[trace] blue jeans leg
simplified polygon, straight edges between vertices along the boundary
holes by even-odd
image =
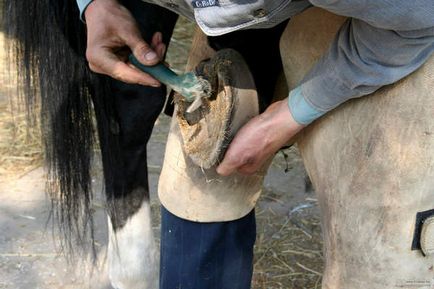
[[[254,210],[241,219],[227,222],[203,223],[194,222],[182,219],[172,214],[162,206],[161,214],[162,218],[161,225],[161,244],[160,289],[250,289],[253,269],[253,248],[256,237],[256,227]]]

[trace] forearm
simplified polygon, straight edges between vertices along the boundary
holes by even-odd
[[[336,107],[349,99],[366,95],[372,93],[382,86],[393,83],[406,76],[422,65],[434,51],[434,28],[430,28],[413,31],[392,31],[374,27],[361,20],[351,19],[346,22],[338,33],[331,47],[302,81],[298,87],[290,93],[289,106],[294,117],[299,123],[308,124],[318,117]]]

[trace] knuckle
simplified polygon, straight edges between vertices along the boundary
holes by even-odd
[[[89,69],[93,72],[97,72],[97,68],[93,65],[90,63],[89,64]]]
[[[136,52],[140,53],[144,53],[148,51],[149,49],[150,51],[150,48],[148,44],[144,42],[140,42],[136,47]]]
[[[236,157],[238,157],[238,162],[239,166],[241,166],[251,164],[255,162],[256,156],[246,153],[244,153]]]
[[[111,75],[111,77],[124,82],[127,82],[124,76],[124,73],[123,72],[118,70],[114,70]]]
[[[95,55],[93,51],[94,50],[88,49],[87,48],[85,56],[87,61],[88,61],[90,65],[93,63],[94,59],[94,55]]]
[[[110,74],[111,77],[117,79],[121,80],[123,77],[123,73],[122,68],[121,70],[118,64],[115,64],[113,67],[113,68]]]
[[[137,82],[134,76],[128,74],[124,69],[118,69],[120,68],[116,69],[112,72],[111,77],[121,81],[125,83],[132,84],[138,83]]]
[[[88,62],[89,69],[93,72],[97,72],[96,73],[100,72],[99,66],[96,63],[94,54],[91,50],[87,50],[86,53],[86,59]]]
[[[238,172],[244,175],[251,175],[255,173],[256,172],[256,168],[252,166],[246,166],[244,167],[239,169]]]
[[[239,156],[235,154],[231,153],[230,153],[225,156],[225,163],[226,167],[235,167],[240,164],[241,164],[241,160]]]

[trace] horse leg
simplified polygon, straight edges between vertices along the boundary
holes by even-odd
[[[108,218],[109,235],[108,252],[108,259],[109,276],[112,286],[117,289],[153,289],[158,288],[159,264],[157,248],[154,239],[154,235],[152,229],[150,204],[149,199],[149,192],[143,188],[137,188],[131,193],[139,198],[132,196],[133,202],[140,200],[140,195],[142,196],[142,200],[141,204],[138,208],[130,207],[129,216],[122,226],[117,226],[113,224],[111,215]],[[131,197],[127,197],[124,201],[129,202]]]
[[[380,89],[373,95],[348,102],[309,126],[300,137],[298,144],[307,170],[317,194],[322,215],[326,267],[323,279],[323,289],[356,289],[369,288],[376,289],[407,288],[434,289],[434,257],[432,245],[434,241],[434,195],[432,191],[434,184],[434,139],[432,135],[434,128],[434,98],[432,94],[434,61],[432,56],[427,63],[413,74],[393,85]],[[282,52],[289,87],[293,88],[326,49],[344,19],[319,9],[311,9],[293,19],[282,38]]]
[[[153,125],[164,104],[165,98],[165,89],[133,86],[114,81],[112,81],[115,115],[110,121],[110,133],[118,142],[118,152],[120,156],[116,162],[110,161],[113,152],[103,143],[102,147],[108,209],[109,238],[108,253],[109,276],[113,286],[118,289],[153,289],[158,287],[158,260],[151,222],[147,167],[147,157],[146,146],[152,131]]]
[[[111,103],[113,114],[109,117],[106,132],[114,142],[107,142],[101,141],[106,188],[109,216],[108,215],[109,233],[108,256],[109,277],[112,284],[116,289],[158,289],[158,276],[159,266],[157,250],[152,229],[151,216],[147,169],[147,157],[146,146],[151,134],[154,123],[162,109],[166,98],[166,88],[155,88],[124,84],[113,80],[111,100],[103,104]],[[163,42],[168,44],[178,16],[165,9],[139,1],[129,0],[122,2],[131,12],[135,16],[145,41],[149,42],[155,32],[160,31],[163,35]],[[106,139],[103,134],[100,139]],[[113,157],[116,150],[117,157]]]
[[[396,84],[378,91],[375,95],[347,104],[309,129],[299,143],[301,153],[316,190],[322,214],[326,268],[323,281],[323,289],[360,288],[384,289],[395,288],[434,289],[434,193],[434,139],[431,134],[434,129],[434,96],[430,88],[434,85],[434,78],[425,77],[434,70],[434,57],[431,60],[415,73]]]

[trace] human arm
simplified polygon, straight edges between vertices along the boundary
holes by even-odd
[[[155,33],[150,44],[147,43],[143,40],[135,20],[129,11],[115,0],[94,0],[89,3],[83,0],[82,4],[88,4],[84,12],[87,28],[87,45],[86,56],[91,70],[97,73],[108,75],[116,79],[124,82],[144,85],[149,86],[160,86],[159,82],[149,75],[136,69],[129,65],[128,60],[128,55],[131,51],[139,61],[145,65],[153,65],[162,59],[166,48],[162,41],[162,36],[160,32]]]
[[[267,160],[271,157],[283,146],[298,132],[305,126],[297,123],[290,112],[286,100],[273,103],[264,113],[257,116],[251,120],[238,131],[235,137],[232,141],[221,164],[217,168],[217,172],[221,175],[226,176],[236,172],[247,175],[253,174],[260,169]]]
[[[433,30],[422,27],[416,30],[396,31],[374,27],[368,23],[357,19],[351,19],[341,28],[330,49],[315,66],[295,90],[291,91],[289,98],[289,106],[292,118],[288,122],[296,120],[300,124],[307,125],[316,118],[337,106],[350,98],[362,96],[374,91],[383,85],[394,82],[409,74],[423,64],[433,51]],[[258,120],[254,119],[255,126],[247,125],[248,130],[242,129],[235,138],[227,153],[222,165],[218,168],[218,172],[226,175],[236,171],[243,173],[253,172],[260,167],[249,166],[243,159],[253,164],[261,164],[273,155],[274,151],[264,156],[263,152],[267,152],[270,147],[276,147],[269,143],[281,143],[283,130],[277,131],[275,138],[264,142],[264,132],[256,128],[263,126],[263,122],[258,125]],[[288,140],[298,130],[286,131]],[[249,143],[244,148],[239,146],[243,139],[247,139]],[[361,27],[356,22],[363,22]],[[408,27],[413,28],[411,22]],[[257,159],[262,157],[262,161]]]

